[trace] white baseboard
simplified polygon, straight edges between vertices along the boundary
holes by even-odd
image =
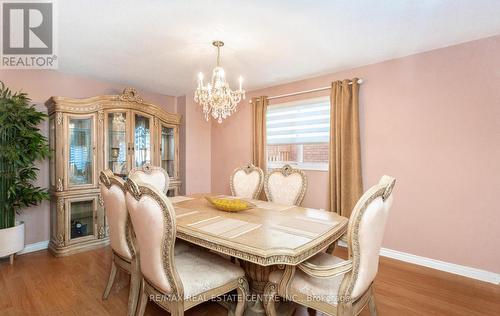
[[[442,271],[490,283],[495,284],[500,284],[500,274],[480,269],[437,260],[415,255],[403,252],[385,248],[381,248],[380,255],[386,257],[410,263],[431,268]],[[342,247],[347,247],[346,243],[339,241],[338,245]]]
[[[25,245],[24,249],[17,253],[17,255],[20,255],[29,253],[42,250],[47,249],[49,244],[49,243],[48,239],[47,241],[41,241],[39,242],[26,245]]]

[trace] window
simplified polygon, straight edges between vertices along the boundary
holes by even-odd
[[[330,123],[330,106],[328,97],[327,98],[311,99],[297,102],[268,106],[266,117],[267,147],[267,154],[268,168],[277,168],[281,167],[285,164],[289,164],[297,168],[313,170],[328,170],[329,141]]]

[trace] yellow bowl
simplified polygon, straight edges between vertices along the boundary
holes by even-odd
[[[234,198],[221,198],[209,197],[205,197],[205,198],[211,205],[220,210],[230,212],[235,212],[247,210],[255,207],[255,205],[249,202],[240,199]]]

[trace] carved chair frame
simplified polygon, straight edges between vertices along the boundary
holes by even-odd
[[[126,242],[132,257],[131,260],[120,255],[113,250],[112,251],[112,261],[110,273],[108,280],[102,299],[105,300],[109,297],[110,292],[115,281],[117,273],[117,268],[131,275],[128,306],[128,316],[135,315],[135,313],[139,296],[140,284],[142,277],[140,270],[134,261],[135,253],[131,238],[132,232],[130,219],[127,215],[126,228]],[[101,183],[109,190],[114,185],[121,189],[124,195],[126,194],[125,182],[119,177],[114,175],[111,170],[107,169],[108,170],[101,171],[99,177]]]
[[[320,300],[311,300],[305,293],[292,292],[291,287],[291,282],[296,270],[295,266],[285,266],[285,270],[281,278],[278,283],[269,282],[266,286],[264,293],[264,302],[267,315],[272,316],[276,315],[275,305],[276,297],[278,296],[286,298],[300,304],[331,315],[357,315],[368,304],[372,316],[376,316],[377,314],[373,290],[373,283],[369,286],[367,290],[357,298],[353,299],[352,294],[353,289],[358,279],[360,263],[359,227],[364,214],[371,202],[380,196],[385,201],[391,194],[395,184],[395,179],[388,176],[383,176],[380,181],[366,192],[357,203],[350,218],[347,234],[348,256],[349,260],[333,266],[327,267],[314,265],[306,261],[296,266],[308,275],[318,278],[327,278],[344,274],[338,293],[338,302],[336,306]]]
[[[259,175],[259,180],[258,184],[256,188],[252,194],[252,199],[257,199],[262,191],[264,184],[264,173],[262,169],[253,165],[254,164],[249,164],[244,167],[236,168],[233,172],[230,178],[230,186],[231,192],[233,196],[236,196],[236,191],[234,185],[234,178],[235,174],[239,171],[243,171],[248,175],[253,172],[257,172]]]
[[[144,315],[145,310],[148,300],[152,297],[154,302],[164,309],[170,312],[172,316],[179,315],[183,315],[184,311],[203,302],[206,299],[214,298],[221,295],[236,289],[238,293],[239,298],[235,313],[238,316],[242,315],[246,305],[246,299],[249,292],[248,282],[243,276],[219,287],[204,292],[185,300],[183,284],[175,267],[174,256],[174,249],[176,237],[176,222],[172,204],[166,196],[160,195],[158,191],[151,186],[146,184],[139,184],[135,181],[133,175],[127,179],[126,186],[127,191],[138,201],[146,195],[156,201],[162,210],[163,216],[163,225],[165,232],[162,238],[161,246],[163,270],[171,290],[168,294],[158,288],[151,282],[143,277],[137,312],[139,316]],[[136,253],[135,260],[140,267],[140,248]],[[134,235],[134,247],[136,244],[136,240]]]
[[[294,169],[291,165],[286,164],[282,168],[274,169],[266,174],[264,182],[264,188],[268,201],[273,202],[273,199],[271,191],[269,187],[269,177],[275,173],[279,173],[286,177],[287,177],[293,174],[297,174],[301,176],[302,180],[302,185],[300,190],[294,200],[294,205],[300,206],[304,198],[305,194],[307,190],[307,177],[303,170],[298,169]]]

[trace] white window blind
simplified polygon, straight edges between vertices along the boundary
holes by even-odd
[[[308,100],[298,103],[270,106],[267,108],[266,119],[267,141],[267,145],[288,144],[329,143],[330,117],[330,105],[328,99],[315,100]]]

